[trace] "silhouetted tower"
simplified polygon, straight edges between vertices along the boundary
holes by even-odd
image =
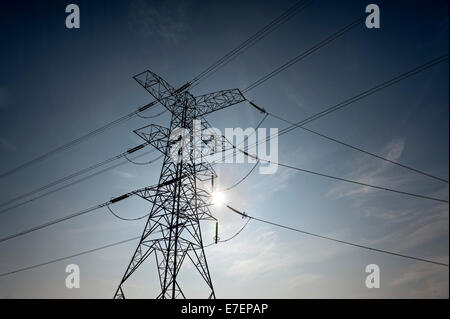
[[[206,283],[210,291],[209,298],[216,298],[206,259],[200,225],[200,220],[215,220],[209,210],[211,194],[197,186],[198,180],[216,175],[210,164],[204,161],[195,161],[192,151],[188,157],[179,162],[173,161],[170,154],[171,148],[176,141],[170,139],[171,132],[178,128],[184,128],[193,131],[193,120],[200,120],[207,114],[244,101],[244,97],[238,89],[225,90],[194,97],[187,90],[191,84],[185,84],[180,89],[175,89],[159,76],[148,70],[135,76],[134,79],[146,89],[156,100],[160,103],[171,112],[170,128],[166,128],[158,125],[149,125],[133,131],[139,136],[162,153],[164,158],[158,185],[154,187],[148,187],[135,193],[153,204],[144,230],[138,245],[113,298],[125,298],[122,286],[133,273],[151,254],[155,255],[161,290],[157,298],[186,298],[177,280],[177,276],[186,257],[192,262]],[[203,120],[201,126],[203,130],[208,126]],[[181,155],[183,149],[179,149]]]

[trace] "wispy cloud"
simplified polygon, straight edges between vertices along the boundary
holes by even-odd
[[[290,284],[292,288],[296,288],[297,287],[305,284],[309,284],[321,278],[321,276],[317,274],[311,273],[304,273],[306,274],[301,274],[290,279]]]
[[[280,251],[284,249],[279,240],[275,232],[259,228],[258,232],[251,234],[252,240],[243,240],[238,242],[234,242],[226,247],[227,253],[227,258],[223,260],[222,265],[224,267],[223,274],[227,277],[233,277],[240,281],[252,280],[270,272],[276,273],[291,266],[297,257],[293,252],[287,252],[280,257]],[[214,258],[214,255],[222,256],[222,246],[216,249],[212,248],[208,255],[210,258]]]
[[[406,298],[441,298],[444,296],[448,295],[448,269],[443,269],[440,267],[428,267],[422,264],[415,264],[402,274],[390,282],[390,287],[401,287],[406,288]]]
[[[137,177],[136,175],[131,173],[116,169],[115,171],[114,169],[114,174],[115,174],[123,178],[132,179]]]
[[[390,249],[400,252],[405,251],[410,251],[420,246],[432,243],[435,240],[448,235],[448,208],[443,205],[439,205],[426,209],[409,210],[407,214],[402,213],[403,222],[398,224],[398,226],[378,238],[377,240],[367,241],[368,244],[384,247],[390,247]],[[448,261],[448,253],[446,257]]]
[[[176,42],[183,38],[188,28],[187,10],[188,6],[187,1],[167,1],[157,2],[141,0],[135,0],[131,2],[128,17],[130,31],[139,34],[142,38],[157,37],[165,41]]]
[[[361,156],[350,163],[353,170],[348,178],[376,185],[390,185],[391,187],[396,186],[405,182],[404,178],[400,176],[394,176],[391,174],[387,174],[392,167],[390,163],[383,161],[376,162],[367,160],[367,157]],[[363,186],[353,185],[346,183],[337,184],[328,191],[327,196],[335,198],[354,197],[358,195],[370,192],[373,189]],[[383,150],[382,155],[388,159],[393,161],[397,161],[401,158],[405,145],[404,140],[399,138],[393,140],[386,145]]]
[[[278,192],[283,190],[287,188],[292,178],[298,175],[298,172],[290,169],[286,169],[282,167],[279,167],[276,173],[267,175],[262,175],[258,182],[252,184],[249,189],[256,191],[262,188],[264,189],[267,185],[270,185],[270,196],[276,195]],[[298,165],[302,165],[308,161],[308,160],[303,149],[297,148],[298,149],[293,149],[288,153],[284,153],[279,155],[280,159],[279,160],[280,162],[295,163]],[[267,198],[268,194],[266,193],[259,195],[263,198]]]
[[[299,285],[302,283],[311,282],[319,279],[321,275],[311,273],[311,271],[302,270],[303,266],[310,265],[319,264],[350,252],[349,247],[337,246],[332,249],[323,249],[324,242],[318,241],[313,238],[299,238],[299,242],[295,243],[295,250],[291,245],[287,245],[280,239],[275,231],[268,230],[263,227],[250,235],[251,240],[243,240],[235,242],[227,248],[227,265],[229,263],[224,270],[225,275],[231,277],[237,277],[241,280],[250,280],[268,273],[278,273],[281,271],[292,280],[293,285]],[[342,232],[339,234],[328,234],[332,236],[342,237]],[[213,255],[218,252],[210,251]],[[301,251],[301,258],[299,258],[299,251]]]
[[[306,113],[311,111],[310,107],[299,93],[298,89],[294,88],[293,87],[292,83],[289,81],[283,81],[283,85],[281,86],[281,90],[285,93],[286,97],[291,101],[296,108]]]

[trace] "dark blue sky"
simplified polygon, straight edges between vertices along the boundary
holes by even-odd
[[[134,1],[77,1],[81,11],[81,29],[65,29],[65,1],[18,1],[0,4],[0,71],[0,172],[6,171],[152,101],[152,97],[133,80],[132,76],[149,68],[177,88],[184,84],[292,5],[294,1]],[[218,297],[448,297],[448,269],[353,249],[252,223],[234,240],[206,251]],[[399,1],[381,11],[381,28],[368,30],[362,24],[248,93],[246,97],[270,111],[293,121],[298,121],[448,52],[448,1]],[[417,256],[448,262],[448,205],[344,184],[279,168],[276,174],[269,176],[254,174],[226,196],[233,205],[252,214],[306,230]],[[378,154],[447,179],[449,174],[449,129],[448,60],[308,125],[312,129]],[[361,16],[369,1],[313,1],[309,6],[194,89],[194,95],[229,88],[243,88]],[[391,165],[299,130],[295,130],[279,138],[279,161],[320,172],[417,193],[448,199],[448,185]],[[111,297],[136,243],[129,244],[0,279],[0,297]],[[0,273],[141,234],[144,222],[126,223],[118,221],[103,211],[0,244]],[[139,187],[156,184],[161,166],[159,162],[148,166],[125,165],[61,191],[0,215],[0,238],[107,200]],[[132,131],[150,123],[167,126],[170,118],[166,114],[153,120],[135,118],[41,163],[0,180],[2,202],[80,169],[120,153],[142,142]],[[240,104],[209,116],[210,123],[217,127],[254,127],[263,116],[246,104]],[[252,166],[237,164],[219,166],[219,183],[226,187],[240,178]],[[82,289],[70,291],[64,287],[65,267],[70,262],[79,264],[82,271]],[[240,228],[243,220],[218,207],[217,212],[225,239]],[[364,267],[370,263],[378,263],[382,272],[382,287],[377,290],[366,290]],[[135,296],[146,296],[154,291],[155,268],[152,262],[147,269],[153,277],[135,281]],[[118,210],[125,216],[141,216],[149,207],[137,199],[118,205]],[[270,118],[262,126],[284,128],[285,124]],[[213,225],[204,225],[205,238],[212,238]],[[161,111],[163,106],[157,106],[149,115]],[[155,153],[141,160],[155,158]]]

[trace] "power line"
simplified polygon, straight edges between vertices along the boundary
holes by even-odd
[[[432,178],[443,182],[448,183],[449,181],[443,178],[441,178],[418,169],[400,163],[381,156],[368,151],[345,142],[336,139],[303,126],[299,126],[292,122],[279,116],[272,113],[266,113],[271,116],[287,123],[293,125],[306,131],[316,135],[337,143],[355,150],[377,158],[398,166]]]
[[[138,114],[158,103],[158,101],[154,101],[142,107],[106,124],[96,129],[89,132],[82,136],[43,154],[16,167],[4,173],[0,174],[0,179],[4,178],[44,160],[44,159],[68,149],[76,145],[89,138],[99,134],[117,125],[130,119],[136,115],[143,118],[153,118],[164,114],[166,110],[153,116],[147,117]],[[202,77],[218,67],[219,65],[228,63],[230,58],[238,55],[244,52],[243,50],[247,45],[247,48],[251,46],[273,31],[274,31],[276,27],[287,21],[302,9],[300,6],[305,1],[299,1],[297,4],[290,8],[278,18],[274,20],[256,33],[247,40],[210,66],[188,83],[198,82]]]
[[[224,189],[218,191],[228,191],[236,187],[240,184],[247,178],[251,175],[254,170],[255,170],[259,163],[259,161],[258,160],[246,175],[245,175],[239,180],[230,186]],[[254,134],[255,134],[256,130],[260,127],[265,120],[267,118],[268,114],[265,114],[265,115],[258,124],[255,129],[250,135],[246,136],[246,140],[242,141],[242,143],[238,145],[238,146],[244,143],[248,138]],[[236,150],[233,151],[236,152]]]
[[[253,103],[247,100],[250,104],[257,108],[263,113],[265,113],[264,117],[262,119],[255,128],[253,132],[247,136],[246,135],[244,139],[239,145],[238,143],[237,147],[240,145],[245,144],[245,142],[248,142],[248,139],[255,134],[258,129],[263,123],[269,115],[265,110],[260,108]],[[226,156],[225,159],[227,159],[234,156],[236,152],[236,150],[234,149],[232,154],[229,155],[231,156]],[[219,152],[219,151],[215,152],[211,154],[213,155]],[[258,143],[251,145],[254,146]],[[205,122],[209,123],[205,119]],[[223,135],[222,138],[225,138]],[[250,147],[249,144],[248,147]],[[226,148],[225,151],[227,150]]]
[[[57,185],[79,176],[89,172],[124,157],[137,151],[148,145],[145,143],[114,156],[83,169],[77,171],[73,173],[61,178],[46,185],[40,187],[28,192],[15,197],[2,203],[0,203],[0,207],[5,206],[19,200],[37,193]],[[4,211],[0,211],[1,214]],[[150,151],[153,152],[154,150]]]
[[[239,235],[252,219],[275,226],[298,232],[308,235],[344,244],[373,251],[392,255],[415,260],[439,265],[448,267],[448,264],[433,261],[388,251],[374,248],[329,237],[309,232],[265,220],[248,215],[235,209],[228,205],[226,205],[229,209],[243,217],[248,218],[247,222],[244,225],[236,234],[229,238],[219,242],[225,242],[234,238]],[[16,270],[0,274],[0,277],[2,277],[32,269],[44,266],[50,264],[98,251],[111,247],[120,245],[141,238],[138,236],[117,242],[92,249],[83,251],[72,255],[55,259],[42,263],[17,269]],[[205,248],[214,245],[212,244],[205,246]]]
[[[222,243],[230,241],[238,236],[246,227],[250,221],[252,219],[248,219],[247,221],[235,234],[228,238],[223,240],[218,240],[218,243]],[[217,243],[213,242],[203,247],[209,247],[216,244]]]
[[[389,80],[377,85],[354,96],[330,107],[307,118],[291,125],[281,130],[276,135],[265,137],[267,142],[276,136],[278,137],[291,131],[307,124],[331,113],[341,109],[349,105],[395,84],[410,77],[426,70],[438,64],[448,60],[448,54],[444,54],[421,65],[399,75]],[[328,175],[305,170],[302,171],[331,178],[358,184],[369,187],[392,191],[406,195],[418,197],[448,203],[448,201],[436,198],[385,188],[340,178]],[[277,116],[264,110],[268,114],[277,118]],[[236,147],[229,141],[226,141],[234,148]],[[333,140],[337,142],[337,140],[327,136],[328,139]],[[258,141],[251,146],[249,148],[258,144]],[[285,164],[278,164],[281,166],[289,166]],[[303,170],[299,168],[294,168],[298,170]],[[351,146],[352,148],[357,149],[356,147]],[[439,179],[445,181],[444,179],[438,178]]]
[[[278,136],[282,135],[296,128],[301,128],[309,132],[325,138],[343,145],[397,165],[443,182],[448,183],[448,180],[438,177],[417,169],[411,167],[388,159],[349,144],[345,143],[333,138],[304,127],[302,126],[308,123],[348,105],[360,99],[379,91],[428,68],[449,59],[447,54],[428,62],[416,68],[394,78],[341,103],[325,110],[297,123],[293,123],[270,112],[262,111],[271,116],[291,124],[291,126],[286,128],[279,132]],[[259,79],[243,90],[243,93],[250,91],[271,78],[334,40],[338,38],[364,21],[365,15],[348,25],[294,58],[285,63],[281,66]],[[388,0],[382,6],[386,7],[392,4],[393,0]]]
[[[382,90],[410,77],[430,68],[438,64],[448,60],[448,53],[446,53],[419,66],[395,77],[388,81],[382,83],[351,98],[330,107],[299,122],[286,129],[286,133],[294,129],[298,126],[302,126],[318,119],[331,113],[343,108],[372,94]]]
[[[149,160],[151,161],[143,162],[136,162],[132,159],[131,159],[127,156],[125,156],[126,160],[131,163],[135,165],[142,166],[148,165],[152,163],[156,160],[162,157],[164,155],[161,155],[159,156],[155,159]],[[152,151],[154,151],[153,149]]]
[[[199,74],[190,82],[192,86],[197,85],[202,78],[206,76],[206,78],[208,77],[227,64],[234,58],[238,55],[241,54],[258,42],[260,40],[271,33],[287,21],[306,7],[311,1],[299,1],[288,9],[275,19],[265,26],[239,45],[230,51],[225,55],[217,61],[204,70]]]
[[[257,165],[261,161],[278,165],[287,168],[318,176],[324,177],[332,179],[349,183],[356,184],[362,186],[396,193],[409,196],[425,199],[446,203],[448,204],[450,201],[446,200],[429,196],[413,193],[380,186],[370,184],[352,180],[339,177],[314,171],[301,168],[286,164],[268,160],[264,160],[253,154],[250,154],[244,150],[240,149],[236,147],[230,142],[226,138],[226,141],[232,145],[232,147],[243,153],[245,155],[252,158],[258,160]],[[256,164],[249,173],[240,181],[238,183],[242,182],[246,178],[247,178],[256,166]]]
[[[1,214],[24,205],[28,203],[32,202],[49,195],[61,190],[67,188],[84,181],[96,176],[113,169],[129,163],[129,161],[127,160],[111,166],[99,171],[79,179],[67,184],[29,199],[8,207],[0,211],[0,215]],[[152,163],[160,159],[164,155],[161,155],[146,163]],[[153,151],[149,151],[133,158],[136,159],[146,155]]]
[[[137,116],[143,119],[152,119],[160,116],[164,114],[169,110],[166,109],[161,112],[151,116],[143,116],[138,113],[136,113],[136,117]]]
[[[389,87],[401,81],[426,70],[431,67],[448,60],[448,53],[423,64],[375,86],[356,95],[323,110],[305,119],[284,128],[274,135],[266,137],[266,142],[276,137],[278,137],[318,119],[331,113],[341,109],[347,106],[371,95]],[[266,113],[270,113],[265,110],[257,106],[253,103],[249,101],[249,103]],[[247,147],[254,147],[259,142],[257,142]],[[270,115],[274,116],[271,112]]]
[[[32,269],[40,267],[61,261],[76,257],[94,252],[98,251],[115,246],[116,246],[135,240],[140,238],[140,236],[138,236],[110,244],[84,251],[71,255],[68,256],[55,259],[42,263],[22,268],[16,269],[16,270],[0,274],[0,277],[2,277]]]
[[[0,178],[5,177],[19,170],[36,163],[51,155],[69,148],[88,138],[100,133],[109,128],[131,118],[135,115],[145,118],[153,118],[162,115],[165,111],[149,117],[140,116],[138,113],[143,111],[157,103],[155,101],[99,128],[86,134],[83,136],[51,151],[37,158],[19,166],[8,172],[0,175]],[[197,81],[220,64],[222,64],[230,57],[236,54],[249,44],[252,43],[249,47],[276,29],[273,27],[285,22],[302,8],[300,6],[304,1],[299,1],[298,3],[289,9],[282,15],[273,21],[250,38],[221,59],[214,65],[193,80]],[[21,195],[1,204],[0,206],[4,206],[13,202],[41,191],[99,167],[107,164],[119,158],[124,157],[132,163],[141,165],[141,163],[135,163],[126,157],[127,153],[123,153],[119,155],[72,174],[42,187]],[[2,213],[36,199],[32,199],[17,205],[0,211]],[[237,183],[230,188],[231,189],[239,184],[255,169],[256,164],[247,175]],[[265,117],[264,118],[259,125],[264,121]]]
[[[345,107],[370,95],[380,91],[392,85],[421,72],[448,59],[448,54],[444,54],[421,65],[399,75],[374,87],[335,105],[328,108],[297,123],[294,123],[278,132],[276,136],[280,136],[289,132],[294,129],[295,129]],[[290,165],[263,160],[263,161],[276,164],[285,167],[320,176],[373,188],[397,193],[410,196],[447,203],[449,201],[428,196],[406,192],[385,187],[378,186],[333,176],[308,170],[296,167]],[[225,136],[221,136],[231,145],[231,148],[237,149],[252,158],[262,160],[254,155],[250,155],[245,151],[236,147],[234,144],[227,140]],[[267,141],[275,137],[275,136],[269,136],[265,139]],[[252,145],[253,146],[258,145],[258,141]],[[233,152],[230,156],[234,156]],[[251,102],[252,105],[255,105]]]
[[[136,240],[142,238],[139,236],[131,238],[116,242],[81,252],[67,256],[54,259],[41,263],[17,269],[16,270],[3,273],[0,274],[0,277],[2,277],[33,269],[48,265],[54,263],[72,258],[91,253],[102,250]],[[239,231],[230,237],[224,240],[220,240],[217,242],[222,243],[227,242],[237,237],[246,227],[251,219],[248,219],[246,223],[239,229]],[[213,245],[216,243],[212,243],[203,247],[205,248]],[[162,231],[156,231],[153,233],[157,233]]]
[[[144,215],[138,217],[132,218],[126,218],[121,216],[116,213],[110,208],[109,204],[106,205],[106,206],[109,212],[115,217],[121,220],[126,221],[135,221],[140,220],[148,216],[149,216],[150,213],[148,213]]]
[[[373,185],[361,182],[343,178],[330,175],[301,168],[286,164],[268,160],[262,159],[254,154],[249,154],[248,152],[237,147],[224,136],[221,136],[232,146],[230,147],[239,151],[248,157],[260,161],[270,164],[270,163],[278,165],[283,167],[288,168],[307,173],[332,179],[346,182],[381,190],[392,192],[419,198],[431,200],[440,202],[449,203],[449,201],[442,199],[413,193],[407,192],[385,187]]]
[[[0,243],[10,240],[14,238],[19,237],[32,232],[45,228],[76,217],[90,213],[104,207],[108,207],[110,204],[114,204],[125,199],[138,194],[143,191],[147,191],[154,188],[156,186],[152,186],[142,189],[136,190],[114,198],[110,200],[100,204],[79,211],[64,217],[52,220],[48,222],[25,230],[2,238],[0,238]],[[127,220],[119,216],[110,210],[111,214],[120,219]],[[174,181],[167,181],[168,185]],[[159,184],[160,186],[164,184]],[[140,219],[144,217],[140,217]]]
[[[410,196],[425,199],[446,203],[448,204],[450,201],[446,200],[429,196],[402,191],[390,188],[373,185],[365,183],[347,179],[334,176],[308,170],[293,166],[281,163],[277,163],[272,161],[268,161],[268,162],[276,164],[283,167],[292,169],[307,173],[316,175],[328,178],[355,184],[380,190],[382,190],[396,193]]]
[[[53,155],[66,150],[76,145],[89,138],[99,134],[117,125],[130,119],[138,113],[143,111],[156,104],[158,101],[154,101],[136,110],[121,117],[106,124],[79,137],[44,154],[26,162],[4,173],[0,174],[0,178],[6,177],[18,171],[33,165]]]
[[[250,154],[244,150],[236,148],[245,155],[254,159],[265,162],[270,164],[270,163],[278,165],[287,168],[315,175],[349,183],[372,188],[396,193],[410,196],[425,199],[446,203],[450,201],[442,199],[429,196],[402,191],[386,187],[378,186],[361,182],[343,178],[330,175],[301,168],[286,164],[268,160],[262,159],[257,156],[253,154]],[[236,147],[232,144],[234,148]]]
[[[245,88],[242,92],[245,93],[257,87],[268,80],[301,60],[306,57],[333,41],[360,24],[365,21],[366,16],[364,15],[333,34],[328,37],[315,45],[282,65]],[[392,4],[393,0],[388,0],[380,6],[383,7],[387,7]]]
[[[67,216],[50,221],[46,223],[33,227],[17,233],[1,238],[0,239],[0,243],[13,239],[38,230],[51,226],[70,219],[89,213],[97,210],[101,208],[106,206],[109,201],[104,203],[103,203],[77,212]]]
[[[218,190],[220,192],[224,191],[228,191],[236,187],[244,181],[247,177],[251,175],[252,171],[253,172],[260,162],[258,160],[254,165],[249,171],[249,172],[245,175],[239,180],[230,186],[224,189]]]
[[[265,223],[282,228],[301,233],[307,235],[316,237],[339,243],[361,248],[368,250],[377,252],[396,256],[414,260],[433,264],[442,266],[449,267],[449,264],[434,261],[427,259],[416,257],[398,253],[392,252],[387,250],[379,249],[347,241],[345,241],[330,237],[317,234],[300,229],[287,226],[266,220],[254,217],[247,214],[239,211],[228,205],[225,206],[235,213],[244,217]]]
[[[237,230],[239,231],[237,232],[232,236],[224,240],[219,240],[220,243],[227,242],[235,238],[236,237],[244,230],[251,220],[252,219],[248,219],[244,225],[243,225],[241,229]]]
[[[351,245],[358,247],[391,254],[399,256],[433,263],[446,266],[448,267],[448,264],[439,263],[422,259],[385,251],[380,250],[347,242],[342,241],[328,237],[310,233],[278,224],[266,221],[252,217],[247,216],[247,217],[271,224],[277,226],[293,230],[318,237],[339,242],[346,244]],[[287,167],[319,175],[327,177],[331,177],[323,174],[304,170],[299,168],[296,168],[285,164],[275,163],[279,165]],[[388,190],[393,191],[393,190],[365,184],[353,181],[350,181],[351,182],[357,183],[361,185],[373,187],[380,189]],[[422,195],[416,195],[399,191],[396,192],[409,195],[420,196],[423,198],[433,199],[433,198],[421,196]],[[256,164],[252,169],[239,183],[246,178],[256,168]],[[108,203],[112,203],[112,201],[104,203],[100,205],[104,205],[109,209]],[[249,219],[242,229],[237,233],[239,234],[242,230],[247,225],[250,219]],[[345,181],[349,181],[341,178],[333,177],[333,178]],[[110,244],[112,245],[103,246],[106,248],[116,244]],[[247,154],[245,155],[253,157],[252,155]],[[114,213],[110,210],[113,215],[117,217]],[[99,208],[93,208],[92,211],[97,209]],[[275,162],[267,161],[266,162],[273,163]],[[439,200],[438,198],[433,200]],[[65,221],[68,218],[64,218]],[[0,276],[4,276],[2,273]],[[259,158],[257,163],[259,163]],[[103,248],[98,248],[97,250]],[[230,209],[235,210],[233,209],[229,207]],[[140,237],[136,237],[135,239]],[[133,239],[129,239],[128,241]]]
[[[291,123],[292,125],[281,130],[276,136],[280,136],[317,119],[346,106],[379,91],[407,78],[423,71],[431,67],[448,59],[448,54],[446,54],[417,67],[394,78],[359,94],[312,116],[304,120],[297,123]],[[290,60],[278,68],[266,75],[262,77],[246,88],[241,91],[244,93],[248,92],[299,61],[342,35],[364,21],[365,16],[363,16],[348,25],[294,58]],[[416,169],[411,168],[399,163],[396,164],[408,168],[426,175],[448,183],[448,181]],[[360,150],[360,149],[327,136],[323,134],[317,133],[319,135],[333,141],[338,142],[343,145],[348,146],[356,150]],[[249,103],[261,111],[276,118],[277,116],[257,106],[253,103],[249,101]],[[381,7],[387,7],[391,5],[394,0],[388,0]],[[269,136],[265,139],[267,141],[273,138],[273,136]],[[305,130],[311,131],[312,134],[313,131],[305,128]],[[234,153],[230,155],[234,157]],[[258,142],[253,145],[254,147]],[[365,152],[369,154],[373,153]],[[379,157],[374,154],[372,155]]]

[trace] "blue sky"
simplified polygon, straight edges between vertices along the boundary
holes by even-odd
[[[0,168],[6,171],[152,101],[152,97],[131,78],[148,68],[178,88],[291,6],[295,1],[154,1],[134,0],[125,2],[77,1],[81,11],[81,27],[78,31],[65,29],[65,1],[34,1],[0,5],[2,49],[0,53]],[[207,248],[206,253],[217,296],[221,298],[395,298],[426,297],[449,298],[448,268],[365,251],[309,237],[251,221],[246,229],[232,241]],[[448,263],[448,204],[363,188],[281,168],[273,175],[262,175],[256,172],[225,196],[231,205],[252,215],[309,231],[371,246]],[[248,93],[246,97],[270,111],[293,121],[298,121],[448,52],[448,1],[394,1],[393,5],[381,11],[381,29],[369,30],[361,25]],[[447,179],[449,174],[448,130],[448,60],[310,124],[309,128],[397,161]],[[313,1],[309,6],[194,89],[195,95],[228,88],[243,88],[364,14],[366,1]],[[0,278],[0,297],[89,298],[111,298],[137,244],[133,242],[99,252]],[[382,186],[448,199],[448,185],[346,148],[300,130],[295,130],[279,138],[279,161],[312,170]],[[78,252],[142,234],[145,221],[125,222],[117,220],[104,209],[0,244],[0,273]],[[125,165],[0,215],[0,238],[108,200],[131,190],[157,183],[160,161],[148,166]],[[168,126],[168,113],[153,120],[135,118],[43,162],[0,180],[2,202],[97,162],[118,154],[140,143],[133,130],[151,123]],[[256,110],[243,103],[208,116],[209,123],[217,127],[255,127],[262,117]],[[153,258],[136,275],[127,287],[130,297],[154,297],[158,291],[156,268]],[[220,237],[226,238],[234,234],[246,222],[222,207],[213,211],[220,221]],[[224,164],[217,168],[219,185],[225,187],[234,183],[251,168],[251,164]],[[115,205],[116,212],[129,217],[141,216],[151,208],[141,200],[131,199]],[[65,288],[65,266],[70,263],[79,264],[81,271],[81,289]],[[366,289],[364,267],[372,262],[380,266],[381,288]],[[182,280],[190,297],[205,297],[196,284],[198,278],[187,264]],[[202,224],[205,243],[213,240],[214,224]],[[263,127],[286,127],[279,121],[268,117]],[[160,105],[147,113],[155,114],[164,108]],[[141,160],[155,158],[155,152]]]

